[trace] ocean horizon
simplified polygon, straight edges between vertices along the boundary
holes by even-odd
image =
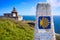
[[[60,16],[53,16],[53,21],[54,19],[53,23],[54,22],[55,33],[56,33],[60,34],[60,30],[59,32],[60,28]],[[36,20],[36,16],[23,16],[23,20],[27,20],[34,21]]]

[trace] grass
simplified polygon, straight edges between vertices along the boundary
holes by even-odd
[[[0,40],[34,40],[34,30],[33,26],[34,28],[34,23],[29,23],[25,21],[17,21],[13,19],[7,18],[0,18]],[[56,35],[56,40],[60,40],[60,35]]]
[[[30,26],[26,23],[21,21],[17,21],[12,19],[6,18],[0,18],[0,40],[35,40],[33,39],[34,35],[34,28]]]

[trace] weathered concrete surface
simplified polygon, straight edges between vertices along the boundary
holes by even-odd
[[[36,21],[35,25],[34,29],[35,27],[35,31],[34,38],[35,36],[34,40],[55,40],[55,35],[54,28],[53,17],[51,13],[51,5],[48,3],[38,3],[36,11]],[[38,24],[38,18],[41,16],[49,16],[51,19],[51,28],[49,29],[39,29]]]

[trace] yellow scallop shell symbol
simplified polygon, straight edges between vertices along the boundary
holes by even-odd
[[[49,24],[50,23],[48,19],[43,17],[40,21],[40,26],[44,28],[47,28]]]

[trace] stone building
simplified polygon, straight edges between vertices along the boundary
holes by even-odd
[[[4,17],[12,18],[16,20],[23,20],[23,17],[22,16],[18,16],[18,12],[16,11],[15,7],[14,7],[11,13],[4,13]]]

